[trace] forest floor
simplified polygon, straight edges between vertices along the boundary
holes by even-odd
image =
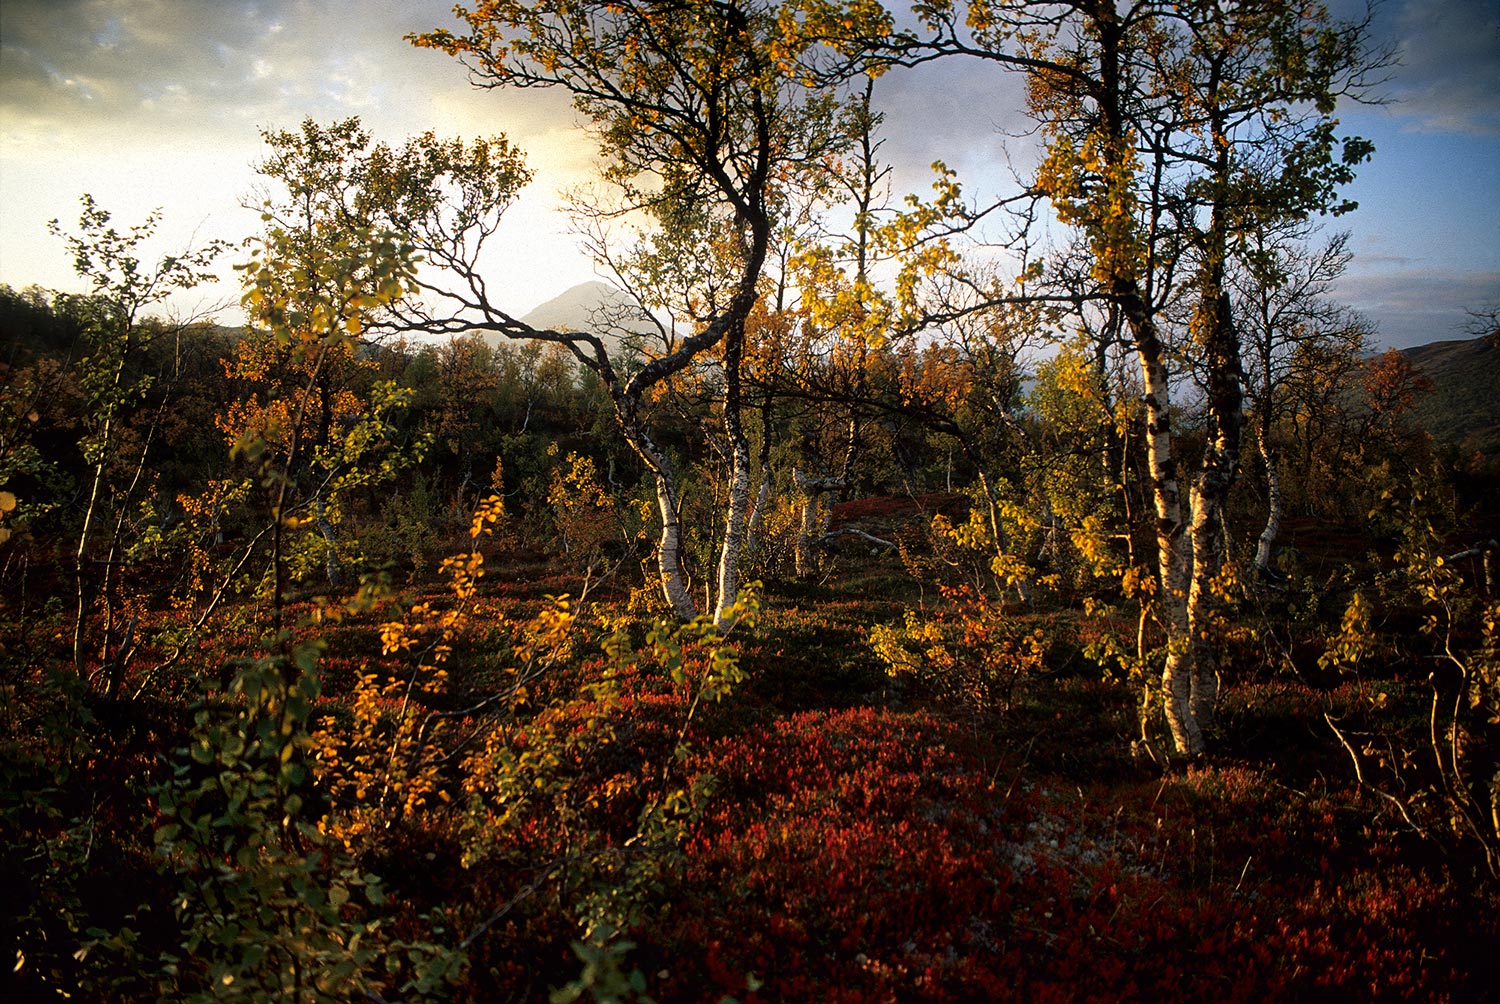
[[[674,908],[638,935],[642,953],[662,960],[661,1000],[713,1000],[750,972],[766,983],[758,1000],[916,1001],[1345,1000],[1480,1001],[1500,993],[1500,902],[1480,874],[1399,830],[1374,797],[1357,789],[1347,757],[1322,718],[1337,696],[1282,672],[1229,681],[1212,756],[1191,764],[1163,764],[1139,752],[1135,692],[1122,681],[1101,679],[1062,644],[1039,673],[1018,683],[1011,706],[987,712],[926,702],[901,692],[869,656],[868,627],[897,620],[902,605],[858,591],[798,588],[772,602],[765,633],[745,647],[752,681],[701,756],[724,782],[723,795],[691,843],[684,888],[670,897]],[[1053,636],[1064,615],[1028,615]]]
[[[476,855],[467,779],[450,773],[454,799],[397,822],[367,857],[411,918],[437,908],[456,932],[473,931],[463,1000],[536,1000],[579,975],[577,903],[601,885],[600,870],[572,879],[557,865],[581,846],[624,848],[646,791],[665,784],[700,792],[670,863],[633,887],[626,969],[638,969],[656,1002],[1121,1001],[1485,1001],[1500,985],[1500,893],[1476,866],[1402,830],[1378,798],[1357,788],[1347,757],[1323,719],[1342,687],[1400,687],[1401,680],[1325,684],[1275,668],[1229,673],[1212,754],[1188,765],[1151,757],[1139,747],[1135,690],[1083,659],[1075,614],[1015,613],[1050,639],[1045,664],[1017,682],[1003,708],[928,699],[889,675],[869,645],[871,626],[896,623],[925,597],[908,581],[870,569],[830,585],[771,584],[759,628],[736,638],[744,681],[725,699],[691,711],[691,684],[648,670],[625,674],[609,699],[574,699],[551,725],[530,719],[531,734],[569,735],[551,792],[499,843]],[[99,705],[96,728],[113,739],[77,784],[109,789],[100,819],[139,832],[141,775],[160,775],[163,754],[186,740],[192,694],[163,685],[130,706]],[[510,655],[514,627],[576,584],[547,566],[494,561],[448,669],[454,693],[477,692]],[[390,609],[317,626],[329,643],[322,665],[325,711],[344,715],[360,675],[382,670],[378,625]],[[99,850],[90,870],[115,873],[122,903],[152,891],[142,865],[150,837]],[[597,631],[556,679],[535,684],[534,708],[585,688],[604,663]],[[241,655],[249,637],[217,632],[194,661],[203,666]]]

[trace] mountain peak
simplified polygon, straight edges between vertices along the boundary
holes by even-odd
[[[654,330],[649,320],[637,303],[629,296],[604,281],[591,280],[576,285],[533,309],[521,318],[524,323],[540,329],[594,332],[609,337],[613,342],[629,335],[647,334]]]

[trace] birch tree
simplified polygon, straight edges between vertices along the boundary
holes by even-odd
[[[1201,753],[1218,689],[1211,647],[1202,632],[1210,583],[1219,569],[1218,515],[1237,471],[1243,408],[1238,336],[1225,285],[1230,250],[1237,235],[1284,220],[1351,208],[1337,194],[1372,148],[1365,140],[1337,136],[1334,112],[1339,98],[1362,93],[1384,60],[1368,50],[1366,22],[1336,23],[1322,4],[1084,0],[1062,3],[933,0],[913,6],[918,28],[897,31],[890,14],[866,4],[803,0],[798,24],[843,52],[850,66],[883,69],[954,57],[983,60],[1025,74],[1028,105],[1046,148],[1032,186],[1049,200],[1057,218],[1073,230],[1094,261],[1087,298],[1102,298],[1120,313],[1142,373],[1148,467],[1157,540],[1157,611],[1169,641],[1162,677],[1163,703],[1175,748],[1186,755]],[[1177,334],[1191,337],[1202,360],[1210,442],[1195,476],[1189,482],[1173,427],[1171,346]],[[1167,305],[1186,304],[1190,330],[1175,333]]]
[[[800,279],[804,324],[791,358],[801,361],[789,367],[792,385],[808,389],[829,381],[835,386],[805,396],[844,403],[840,439],[831,449],[838,456],[834,464],[827,463],[811,441],[791,479],[800,497],[800,516],[794,553],[798,578],[814,578],[819,568],[818,547],[841,493],[849,491],[863,436],[866,373],[870,349],[883,347],[892,320],[889,299],[876,293],[870,270],[887,254],[877,234],[880,217],[892,214],[885,200],[891,167],[879,160],[881,116],[872,109],[874,78],[866,76],[862,92],[846,108],[845,127],[852,140],[848,164],[829,173],[830,187],[853,214],[849,234],[838,238],[826,233],[803,242],[793,266]]]
[[[191,322],[172,325],[147,319],[146,312],[159,308],[170,295],[216,280],[211,268],[228,243],[219,240],[150,262],[142,256],[160,221],[160,210],[151,212],[143,222],[123,231],[111,224],[111,215],[86,193],[82,198],[77,232],[68,232],[54,219],[48,230],[64,242],[78,276],[89,283],[90,294],[75,301],[83,316],[84,357],[79,362],[79,382],[88,399],[85,435],[80,443],[88,469],[82,518],[73,557],[77,594],[72,647],[76,669],[82,674],[90,650],[88,628],[96,602],[104,607],[97,647],[99,661],[107,663],[106,688],[112,695],[117,688],[130,647],[130,626],[119,631],[113,595],[120,573],[125,521],[136,494],[146,480],[148,454],[161,418],[161,410],[148,419],[128,454],[120,447],[125,426],[157,378],[142,368],[146,351],[156,341],[178,340]],[[166,383],[175,383],[175,373],[165,372]]]
[[[1255,440],[1263,464],[1267,496],[1265,522],[1257,538],[1253,565],[1262,577],[1274,577],[1272,558],[1286,506],[1280,424],[1296,417],[1299,403],[1293,383],[1305,376],[1310,361],[1324,371],[1338,362],[1346,372],[1354,367],[1370,336],[1369,324],[1355,312],[1327,298],[1332,283],[1342,275],[1352,256],[1348,249],[1349,232],[1337,233],[1320,246],[1310,243],[1312,224],[1297,220],[1288,226],[1249,233],[1239,248],[1230,281],[1244,336],[1247,376],[1246,393]]]
[[[444,51],[463,62],[477,87],[556,87],[570,94],[599,144],[605,182],[617,189],[616,214],[695,216],[735,268],[719,303],[691,333],[628,375],[619,371],[597,333],[539,332],[495,304],[472,255],[452,239],[438,242],[434,258],[463,280],[459,289],[431,287],[448,312],[430,314],[419,323],[427,331],[483,328],[509,337],[538,338],[564,343],[609,391],[621,433],[655,479],[662,529],[657,552],[662,590],[679,618],[698,612],[683,570],[678,472],[651,432],[645,416],[648,393],[721,345],[724,435],[729,447],[728,509],[716,578],[715,618],[725,618],[739,592],[738,570],[750,501],[751,456],[742,421],[741,369],[747,319],[759,294],[776,219],[776,192],[804,172],[816,169],[834,142],[832,100],[823,89],[811,89],[785,69],[774,4],[760,0],[672,4],[546,0],[539,3],[500,2],[457,11],[460,30],[439,29],[413,37],[415,44]]]
[[[1362,94],[1370,57],[1365,50],[1363,25],[1336,23],[1323,8],[1293,9],[1281,4],[1208,2],[1178,5],[1164,22],[1170,46],[1146,46],[1152,84],[1164,93],[1153,155],[1169,164],[1171,208],[1194,266],[1190,279],[1195,306],[1188,333],[1201,358],[1209,434],[1200,467],[1191,484],[1191,578],[1187,605],[1192,656],[1191,721],[1200,730],[1212,724],[1219,683],[1209,625],[1211,594],[1223,562],[1222,511],[1238,472],[1243,426],[1243,378],[1240,338],[1227,281],[1234,246],[1246,236],[1303,219],[1316,211],[1339,215],[1355,207],[1338,194],[1373,148],[1361,138],[1336,138],[1333,112],[1339,97]]]

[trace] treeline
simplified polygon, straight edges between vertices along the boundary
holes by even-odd
[[[549,444],[603,458],[616,449],[606,411],[570,361],[539,346],[487,344],[478,337],[425,346],[401,341],[356,344],[327,382],[345,396],[330,399],[328,421],[335,426],[371,404],[374,386],[389,380],[409,396],[391,426],[392,450],[421,452],[423,462],[410,468],[381,498],[365,497],[350,530],[375,531],[384,504],[410,505],[411,540],[465,526],[477,495],[500,488],[499,465],[506,463],[522,512],[544,505],[550,471]],[[171,527],[185,519],[179,496],[197,496],[210,481],[228,479],[240,470],[230,459],[232,413],[245,402],[275,400],[288,373],[274,362],[261,373],[246,369],[251,343],[265,334],[201,321],[179,325],[151,317],[137,327],[138,346],[120,380],[139,389],[119,424],[144,440],[118,449],[128,457],[143,456],[147,478],[134,497],[157,527]],[[77,531],[90,479],[86,451],[89,365],[88,317],[80,314],[84,298],[0,287],[0,319],[7,341],[7,401],[12,403],[6,487],[20,500],[7,525],[33,542],[66,538]],[[215,531],[222,536],[243,537],[251,528],[242,516],[227,515]],[[381,552],[371,560],[400,562],[396,552]]]
[[[245,475],[244,457],[230,457],[246,408],[262,408],[286,395],[295,368],[287,358],[267,360],[267,332],[197,321],[176,323],[152,315],[132,324],[130,352],[109,380],[133,392],[115,404],[98,395],[97,317],[104,307],[83,296],[0,286],[0,329],[6,337],[4,487],[17,501],[6,513],[8,572],[69,563],[64,551],[81,530],[95,472],[90,443],[107,417],[115,427],[97,501],[109,521],[120,521],[125,553],[167,561],[166,537],[192,520],[206,491]],[[439,341],[392,338],[350,343],[344,356],[320,378],[329,398],[318,400],[314,439],[322,445],[363,411],[379,408],[376,386],[388,385],[401,395],[401,406],[389,418],[384,450],[408,458],[398,475],[361,493],[340,516],[334,559],[362,572],[385,570],[407,575],[426,569],[466,527],[478,499],[503,493],[526,546],[545,551],[564,546],[549,497],[573,470],[569,457],[585,459],[602,489],[627,509],[651,495],[641,466],[622,441],[596,377],[557,345],[500,341],[473,335]],[[951,446],[934,452],[917,416],[895,416],[864,430],[865,476],[854,493],[956,491],[969,482],[971,471]],[[803,398],[756,410],[773,421],[769,436],[756,425],[757,453],[827,468],[817,447],[844,430],[835,404]],[[704,516],[712,510],[712,448],[700,449],[695,431],[710,419],[689,394],[679,397],[678,427],[661,436],[684,469],[703,468]],[[219,510],[193,544],[215,548],[255,535],[258,517],[248,502]],[[710,548],[707,530],[695,549]]]
[[[998,528],[1013,524],[1005,547],[1043,573],[1068,569],[1071,588],[1085,587],[1091,572],[1068,534],[1086,515],[1146,513],[1144,429],[1128,403],[1141,393],[1130,371],[1101,352],[1088,359],[1077,341],[1050,355],[1019,356],[1016,347],[955,336],[851,353],[786,342],[800,317],[757,310],[754,333],[767,335],[750,370],[746,412],[755,461],[750,560],[759,575],[814,577],[830,539],[831,507],[841,499],[975,492],[976,505],[993,498]],[[645,557],[659,529],[647,471],[622,438],[596,374],[555,344],[487,339],[477,334],[436,341],[393,337],[355,343],[322,380],[330,392],[314,437],[320,444],[378,404],[377,384],[398,390],[402,401],[386,420],[384,451],[403,458],[399,471],[348,498],[306,567],[346,566],[351,574],[428,571],[466,525],[476,502],[493,492],[504,496],[526,545],[543,552],[570,549],[556,512],[582,460],[591,486],[635,518],[608,529],[610,554]],[[1481,502],[1495,484],[1484,458],[1427,439],[1402,420],[1427,385],[1397,352],[1370,358],[1357,338],[1342,351],[1303,359],[1280,380],[1276,409],[1248,413],[1258,444],[1230,513],[1239,546],[1261,572],[1278,578],[1293,571],[1272,527],[1287,516],[1326,526],[1363,523],[1374,503],[1371,469],[1426,467],[1450,487],[1454,515]],[[121,553],[166,566],[209,492],[245,474],[244,458],[230,459],[245,407],[286,395],[291,369],[253,349],[267,333],[148,317],[134,324],[135,345],[117,379],[134,394],[121,404],[98,504],[106,521],[119,523]],[[6,337],[3,487],[16,501],[5,514],[8,577],[68,564],[93,490],[90,438],[100,432],[99,362],[89,331],[103,308],[88,297],[0,287],[0,329]],[[713,426],[711,371],[696,388],[675,387],[659,437],[687,478],[684,522],[698,582],[710,565],[724,500],[717,472],[724,444],[701,432]],[[244,493],[194,529],[190,546],[206,551],[255,536],[258,518]],[[1189,443],[1203,420],[1189,410],[1178,419]]]

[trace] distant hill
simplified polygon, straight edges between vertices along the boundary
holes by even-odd
[[[589,331],[602,336],[611,356],[619,356],[626,340],[655,333],[655,329],[634,300],[605,282],[595,280],[579,284],[540,305],[519,319],[535,328],[562,331]],[[492,344],[502,339],[499,335],[490,334],[485,336]]]
[[[1491,457],[1500,456],[1500,331],[1473,339],[1441,341],[1402,350],[1410,362],[1425,373],[1433,383],[1432,391],[1420,398],[1412,413],[1413,421],[1440,442],[1469,443]]]

